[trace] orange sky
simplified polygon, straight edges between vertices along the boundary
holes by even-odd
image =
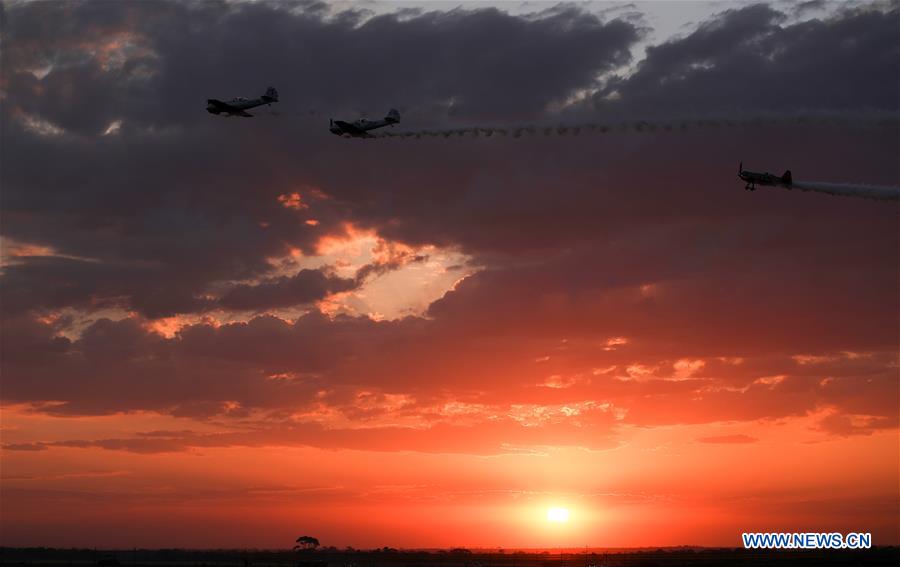
[[[871,531],[875,545],[900,544],[900,235],[897,204],[763,186],[746,192],[734,168],[792,172],[795,180],[898,186],[900,81],[896,4],[695,4],[688,11],[598,4],[392,12],[338,11],[355,5],[154,2],[5,3],[0,119],[4,159],[0,160],[0,531],[5,546],[289,548],[300,534],[340,547],[520,547],[738,546],[743,531]],[[328,119],[376,118],[395,106],[403,117],[392,132],[469,128],[470,135],[347,140],[329,133]],[[203,109],[207,97],[256,96],[271,84],[282,94],[277,104],[250,109],[254,119],[214,116]],[[530,124],[527,136],[504,135],[496,126]],[[568,510],[568,522],[548,522],[549,508]],[[636,120],[630,127],[582,127]]]
[[[860,439],[822,440],[805,432],[802,419],[780,424],[749,423],[739,430],[760,436],[753,445],[697,443],[696,435],[730,430],[726,427],[679,427],[658,431],[629,431],[619,448],[600,451],[546,447],[542,453],[481,456],[403,452],[338,451],[289,447],[191,449],[186,453],[145,455],[96,449],[9,452],[4,457],[4,536],[25,546],[38,544],[137,547],[177,546],[284,547],[300,532],[313,533],[329,545],[434,547],[463,545],[486,547],[627,546],[696,544],[707,545],[739,545],[735,534],[745,530],[872,531],[877,542],[896,542],[896,456],[896,435],[882,434]],[[546,508],[559,505],[571,510],[571,520],[562,526],[546,522]],[[106,420],[103,429],[129,421],[121,417]],[[93,418],[77,425],[87,429],[98,426]],[[803,441],[784,441],[799,433]]]
[[[529,547],[738,545],[741,531],[870,531],[878,544],[898,543],[898,431],[877,421],[880,404],[890,408],[896,362],[891,352],[821,351],[828,354],[715,356],[695,348],[695,356],[662,359],[641,336],[586,334],[567,297],[546,295],[525,318],[546,317],[547,329],[521,335],[514,325],[493,338],[489,325],[472,342],[467,321],[442,323],[443,329],[416,314],[441,296],[452,299],[482,268],[450,269],[467,259],[457,251],[404,246],[349,226],[321,241],[314,256],[292,251],[271,263],[288,274],[299,266],[333,266],[348,278],[365,266],[391,262],[391,270],[355,290],[331,295],[319,307],[328,317],[304,310],[272,311],[281,319],[220,313],[149,321],[133,313],[107,312],[117,323],[75,325],[65,332],[53,330],[63,314],[51,314],[34,323],[52,336],[74,342],[81,356],[132,366],[162,347],[181,358],[202,333],[216,333],[225,345],[233,332],[260,346],[264,357],[250,380],[257,393],[201,391],[219,400],[211,410],[195,407],[119,412],[67,409],[66,399],[3,405],[3,538],[18,545],[125,547],[286,547],[301,533],[314,533],[325,545],[365,547]],[[335,383],[323,383],[320,370],[294,368],[289,351],[264,355],[272,338],[310,324],[331,327],[343,339],[317,346],[319,357],[355,353],[331,370]],[[354,335],[359,316],[368,332],[402,332],[380,351]],[[671,293],[661,285],[637,285],[628,294],[636,301]],[[211,361],[187,358],[178,372],[206,373]],[[546,519],[549,507],[567,508],[570,521],[554,524]],[[868,387],[853,386],[845,377],[868,373]],[[100,333],[103,350],[91,355],[90,333]],[[571,329],[571,338],[556,335],[561,328]],[[120,348],[133,362],[118,361]],[[355,380],[369,374],[369,386]]]
[[[897,542],[898,462],[896,431],[836,439],[814,430],[813,416],[786,419],[645,428],[624,426],[614,447],[592,450],[576,447],[541,446],[510,448],[491,455],[395,450],[339,450],[279,445],[194,447],[172,452],[150,453],[92,448],[56,448],[34,451],[3,451],[4,537],[23,545],[147,547],[285,547],[297,533],[313,533],[328,545],[430,547],[467,546],[490,547],[642,546],[653,545],[739,545],[736,534],[748,530],[871,531],[877,543]],[[33,414],[20,407],[4,407],[4,444],[135,436],[135,432],[198,429],[193,420],[138,414],[75,418],[55,418]],[[553,505],[567,508],[572,516],[566,524],[548,523],[545,511]],[[392,431],[376,434],[373,443],[393,446]],[[204,429],[215,432],[221,426],[208,423]]]

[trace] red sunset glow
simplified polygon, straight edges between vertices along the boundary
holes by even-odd
[[[0,429],[2,546],[71,548],[290,548],[301,533],[338,548],[533,548],[741,546],[741,532],[868,532],[878,546],[900,545],[900,233],[897,201],[862,199],[855,188],[900,186],[900,60],[897,4],[784,6],[740,3],[661,5],[424,5],[409,10],[387,5],[150,2],[16,3],[3,6],[0,316]],[[232,116],[217,115],[216,97],[258,96],[275,84],[281,99]],[[371,130],[381,137],[334,135],[335,121],[377,120],[396,107],[400,120]],[[797,185],[750,184],[739,174],[789,169]]]

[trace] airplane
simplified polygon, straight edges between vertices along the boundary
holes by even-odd
[[[741,162],[739,165],[739,178],[747,182],[745,190],[754,191],[756,184],[768,186],[773,186],[780,185],[790,189],[792,183],[792,175],[790,170],[785,171],[783,175],[779,177],[769,173],[761,173],[744,170]]]
[[[247,99],[242,97],[238,97],[226,102],[221,101],[217,99],[207,99],[207,112],[217,115],[222,114],[229,116],[254,117],[245,111],[265,104],[268,105],[279,100],[277,90],[273,87],[269,87],[261,97],[252,99]]]
[[[391,109],[383,119],[372,121],[364,119],[360,119],[352,123],[331,119],[329,129],[333,134],[348,137],[359,137],[366,138],[373,137],[368,131],[390,125],[390,127],[400,122],[400,113],[395,109]]]

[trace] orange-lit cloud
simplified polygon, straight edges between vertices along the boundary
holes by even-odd
[[[294,210],[304,210],[309,208],[309,205],[302,201],[300,193],[296,192],[291,192],[293,193],[279,195],[277,200],[286,208]]]

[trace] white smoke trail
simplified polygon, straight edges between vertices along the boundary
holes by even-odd
[[[808,191],[819,192],[831,195],[840,196],[847,196],[879,200],[894,201],[900,200],[900,187],[892,187],[836,183],[819,182],[809,181],[795,181],[789,186],[782,186],[789,189],[798,189],[804,191]]]

